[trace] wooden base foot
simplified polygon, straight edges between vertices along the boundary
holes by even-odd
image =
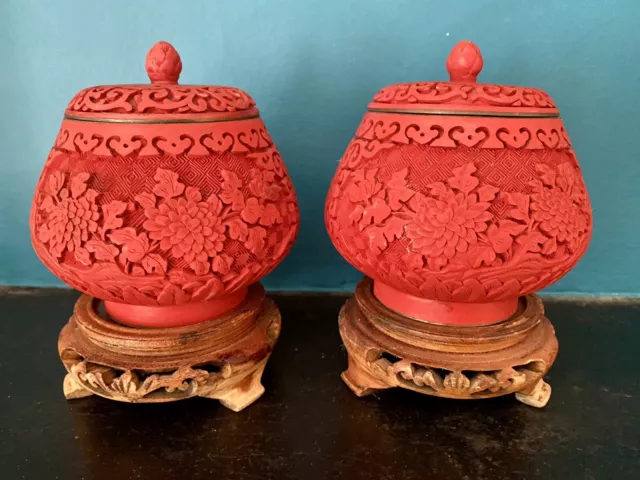
[[[94,394],[79,384],[74,378],[72,374],[67,374],[63,381],[63,391],[66,399],[70,400],[75,399],[87,397]]]
[[[148,403],[170,402],[197,396],[218,400],[231,410],[239,411],[251,404],[262,395],[261,377],[272,349],[279,335],[281,324],[280,314],[275,304],[264,296],[264,290],[260,284],[253,284],[246,299],[237,309],[215,320],[183,327],[156,329],[127,327],[113,322],[101,310],[100,301],[85,295],[78,300],[71,319],[61,332],[58,345],[60,357],[69,372],[64,381],[64,392],[67,399],[82,398],[93,394],[123,402]]]
[[[208,398],[214,398],[220,401],[226,407],[236,412],[240,411],[254,402],[266,391],[261,382],[261,377],[267,361],[236,386],[219,392],[216,392]]]
[[[527,405],[538,408],[542,408],[546,406],[551,396],[551,386],[543,380],[541,378],[530,390],[517,392],[515,395],[517,400]]]
[[[366,367],[359,364],[355,358],[350,356],[349,359],[349,367],[340,376],[347,385],[359,398],[373,393],[378,390],[388,388],[390,386],[382,382],[368,372]]]
[[[543,304],[537,296],[531,295],[520,298],[518,310],[511,318],[497,324],[468,327],[434,324],[406,317],[385,307],[373,294],[371,279],[365,278],[359,284],[354,295],[341,310],[339,321],[341,335],[349,355],[349,367],[342,375],[343,380],[356,395],[363,396],[380,389],[399,387],[430,395],[460,399],[480,399],[516,393],[517,399],[528,405],[542,407],[548,402],[552,388],[541,379],[555,361],[558,345],[552,325],[544,315]]]

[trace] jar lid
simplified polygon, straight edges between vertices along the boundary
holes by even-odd
[[[151,84],[141,84],[96,86],[85,89],[76,94],[67,107],[65,114],[66,119],[110,123],[181,123],[223,121],[228,119],[249,118],[259,116],[254,100],[244,91],[235,87],[199,85],[178,85],[178,80],[183,67],[179,54],[170,43],[162,41],[155,44],[148,52],[146,58],[146,70],[150,79]]]
[[[557,117],[559,112],[551,97],[543,90],[524,87],[476,83],[476,79],[483,66],[483,59],[479,48],[470,41],[461,41],[452,50],[445,64],[450,75],[450,82],[419,82],[390,85],[377,93],[369,105],[369,111],[415,114],[475,116]]]

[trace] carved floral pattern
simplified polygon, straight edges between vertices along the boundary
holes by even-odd
[[[209,260],[215,259],[223,249],[223,244],[226,239],[224,226],[220,215],[222,211],[222,203],[213,193],[205,202],[198,188],[186,187],[179,181],[176,173],[158,168],[155,178],[158,182],[153,190],[161,199],[156,207],[157,198],[153,193],[142,194],[137,197],[138,202],[145,208],[144,214],[149,219],[142,225],[149,233],[149,239],[160,241],[159,249],[170,253],[176,258],[184,258],[195,272],[201,276],[209,272]]]
[[[43,261],[63,280],[76,288],[103,299],[142,305],[169,305],[208,300],[246,286],[268,273],[284,256],[292,244],[297,232],[298,220],[297,200],[280,156],[272,146],[247,154],[251,167],[246,173],[216,167],[218,190],[205,195],[202,190],[185,183],[178,173],[168,168],[156,167],[152,189],[116,195],[120,199],[106,202],[106,193],[100,193],[98,177],[88,172],[66,173],[60,170],[60,162],[69,162],[68,152],[49,157],[48,166],[54,157],[58,163],[44,176],[38,189],[32,220],[36,250]]]
[[[39,240],[47,244],[51,253],[60,258],[65,251],[74,252],[81,258],[86,251],[82,247],[89,239],[89,235],[97,231],[98,226],[96,222],[100,217],[96,203],[97,191],[87,188],[86,182],[90,176],[86,173],[75,175],[70,179],[63,173],[57,172],[49,177],[40,208],[48,214],[48,219],[37,232]]]
[[[550,238],[567,245],[570,250],[574,251],[580,236],[587,232],[589,220],[580,206],[585,204],[585,191],[581,185],[581,180],[576,174],[576,170],[566,163],[558,166],[556,171],[543,164],[537,166],[541,174],[541,180],[532,182],[532,187],[534,192],[531,196],[531,204],[532,218],[540,223],[540,229]],[[556,249],[553,241],[548,248],[549,253],[553,253]]]
[[[472,162],[465,166],[454,169],[454,176],[448,179],[448,187],[441,182],[431,185],[432,197],[420,196],[416,208],[416,216],[409,226],[407,235],[413,242],[413,249],[421,253],[426,257],[430,268],[436,270],[447,265],[457,252],[466,253],[470,245],[478,244],[478,235],[487,229],[487,222],[494,216],[487,211],[491,204],[487,200],[492,200],[499,189],[486,185],[479,190],[484,201],[479,201],[479,193],[473,193],[479,183],[478,179],[471,175],[476,169]]]
[[[535,165],[537,176],[519,191],[505,191],[480,177],[473,161],[453,167],[448,178],[416,188],[415,184],[425,185],[423,178],[412,178],[411,167],[382,174],[377,162],[368,169],[363,156],[354,169],[348,151],[330,189],[326,211],[327,226],[332,240],[343,256],[364,273],[410,294],[447,301],[469,301],[496,300],[524,294],[545,287],[565,274],[584,252],[589,238],[591,219],[589,201],[577,167],[570,160],[555,164],[539,163]],[[390,144],[378,149],[378,153],[390,148]]]

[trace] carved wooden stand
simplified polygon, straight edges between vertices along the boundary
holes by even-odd
[[[124,326],[110,320],[101,311],[100,301],[84,294],[76,303],[73,316],[60,334],[58,346],[60,357],[69,373],[64,379],[64,393],[67,399],[80,398],[94,394],[118,401],[144,403],[169,402],[196,396],[216,399],[231,410],[240,411],[258,399],[264,391],[261,381],[261,375],[281,329],[280,314],[274,302],[266,298],[262,286],[258,282],[249,287],[249,292],[244,302],[234,311],[215,320],[189,326],[163,329],[143,329]]]
[[[518,310],[512,317],[500,323],[483,326],[462,327],[429,323],[403,316],[385,307],[373,295],[371,279],[365,277],[359,284],[353,297],[342,307],[339,319],[340,332],[349,356],[349,367],[342,375],[343,380],[356,395],[363,396],[380,389],[399,387],[430,395],[460,399],[481,399],[515,393],[518,400],[530,406],[544,407],[550,398],[551,388],[542,378],[551,366],[557,354],[558,344],[553,327],[545,316],[541,300],[535,295],[521,296]]]

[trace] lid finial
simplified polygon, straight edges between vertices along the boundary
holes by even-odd
[[[462,82],[475,83],[478,75],[482,69],[483,65],[483,59],[479,48],[473,43],[469,41],[461,41],[453,48],[446,61],[446,66],[449,73],[451,82]]]
[[[148,52],[146,58],[146,70],[152,83],[169,84],[177,84],[182,68],[182,63],[179,55],[175,48],[169,42],[161,41],[155,44]]]

